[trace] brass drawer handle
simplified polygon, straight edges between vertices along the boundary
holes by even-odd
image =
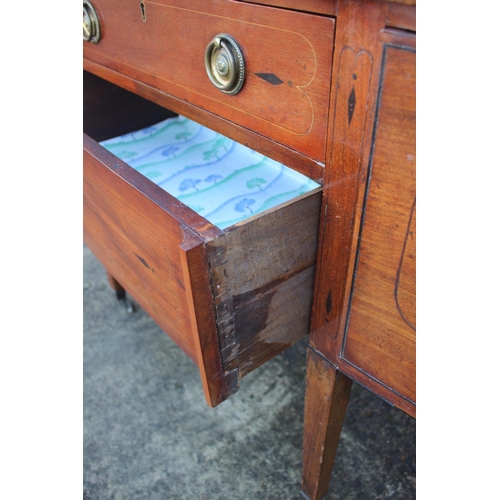
[[[205,65],[208,76],[213,84],[224,93],[233,95],[239,92],[243,86],[245,74],[245,67],[243,55],[237,43],[234,38],[227,34],[218,34],[208,45],[205,52]]]
[[[89,1],[83,1],[83,39],[88,42],[91,42],[97,44],[100,38],[100,25],[97,13],[92,5]]]

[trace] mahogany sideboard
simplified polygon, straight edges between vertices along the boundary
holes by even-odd
[[[110,284],[123,299],[126,289],[198,366],[207,401],[213,407],[235,392],[243,376],[309,334],[305,406],[302,495],[311,500],[325,497],[353,379],[404,411],[415,417],[416,247],[416,0],[153,0],[93,0],[83,2],[84,136],[84,240],[108,272]],[[101,146],[98,141],[130,132],[178,113],[314,179],[321,187],[222,231]]]

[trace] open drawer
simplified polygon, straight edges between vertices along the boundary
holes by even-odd
[[[208,403],[214,407],[237,390],[240,378],[308,334],[312,296],[321,192],[321,188],[317,188],[224,229],[220,229],[109,151],[85,132],[83,141],[84,191],[84,240],[106,269],[198,366]],[[110,130],[119,125],[122,133],[137,130],[137,123],[132,112],[120,117],[118,124],[113,122],[110,111],[102,115],[103,99],[85,98],[87,119],[103,116],[95,122],[102,124],[108,120]],[[142,119],[149,115],[150,102],[144,101],[144,113],[139,113]],[[120,97],[116,103],[116,109],[123,109],[123,101]],[[107,94],[104,106],[109,106],[111,97]],[[107,134],[101,130],[100,140]]]

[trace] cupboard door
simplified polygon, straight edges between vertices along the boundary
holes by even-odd
[[[416,141],[415,131],[416,113],[416,51],[410,46],[386,43],[384,48],[372,148],[357,246],[352,291],[341,356],[346,361],[372,379],[391,389],[411,407],[415,403],[416,297],[416,167],[415,153]]]

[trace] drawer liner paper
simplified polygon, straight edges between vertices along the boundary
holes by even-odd
[[[300,173],[262,155],[184,117],[178,116],[141,130],[100,142],[101,145],[216,226],[224,229],[249,217],[285,202],[318,187],[317,183]]]

